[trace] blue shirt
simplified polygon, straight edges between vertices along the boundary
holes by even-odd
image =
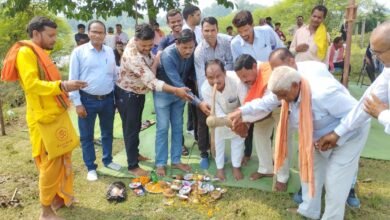
[[[175,43],[176,39],[177,38],[172,35],[173,34],[169,34],[162,38],[162,39],[159,44],[158,49],[159,51],[163,51],[166,48],[174,43]]]
[[[185,83],[189,78],[194,77],[195,73],[194,64],[194,55],[192,54],[190,58],[184,59],[180,56],[179,52],[176,47],[176,44],[173,44],[164,49],[161,55],[160,61],[160,65],[157,71],[157,78],[165,82],[170,85],[177,87],[185,87]],[[197,105],[200,101],[191,91],[190,93],[194,98],[192,103]]]
[[[82,80],[87,82],[88,86],[82,90],[86,92],[93,95],[104,95],[108,94],[113,91],[115,81],[117,77],[116,71],[116,67],[115,56],[112,49],[108,46],[102,45],[102,50],[98,51],[94,48],[90,42],[78,47],[74,49],[71,55],[70,61],[69,74],[69,80]],[[80,96],[79,91],[70,92],[70,98],[75,106],[81,105]]]
[[[231,48],[234,62],[237,58],[237,57],[243,54],[249,54],[258,61],[267,62],[270,54],[274,49],[285,47],[283,43],[278,36],[274,30],[267,25],[262,26],[253,28],[254,34],[254,41],[252,45],[242,39],[241,36],[238,35],[233,38],[231,42]]]

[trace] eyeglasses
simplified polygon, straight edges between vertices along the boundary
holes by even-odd
[[[377,57],[386,52],[389,50],[390,50],[390,48],[387,49],[383,51],[377,51],[373,50],[370,48],[369,50],[371,54],[375,57]]]

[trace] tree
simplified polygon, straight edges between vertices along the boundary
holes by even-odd
[[[157,15],[160,10],[166,11],[175,8],[179,8],[180,4],[180,0],[119,0],[115,1],[109,0],[47,0],[46,2],[49,10],[53,11],[55,14],[62,13],[67,17],[85,21],[91,20],[95,16],[105,19],[111,16],[121,16],[125,11],[129,17],[138,18],[143,18],[143,14],[141,12],[146,10],[148,13],[148,18],[150,23],[155,22]],[[8,7],[10,14],[22,11],[30,5],[33,0],[7,0],[3,5]],[[216,0],[217,4],[227,7],[233,8],[234,4],[228,0]],[[190,3],[197,4],[199,0],[185,0],[184,3],[186,4]]]

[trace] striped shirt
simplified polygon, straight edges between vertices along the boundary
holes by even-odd
[[[200,44],[196,48],[194,53],[195,65],[196,76],[198,88],[202,88],[201,87],[206,78],[205,75],[205,64],[208,60],[217,59],[221,60],[224,64],[225,70],[233,70],[233,58],[232,53],[230,47],[231,37],[222,34],[218,34],[217,39],[217,44],[215,48],[211,47],[206,40],[202,40]]]

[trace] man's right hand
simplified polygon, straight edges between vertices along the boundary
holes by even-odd
[[[87,112],[84,106],[82,105],[78,105],[80,106],[76,106],[76,112],[78,116],[78,117],[82,118],[86,118],[87,116]]]
[[[242,121],[242,113],[240,109],[238,109],[228,114],[228,119],[232,121],[232,126],[234,131],[236,128],[236,126],[240,126],[239,125]]]
[[[186,101],[192,101],[193,97],[189,94],[187,93],[192,90],[188,89],[190,88],[184,87],[179,87],[181,88],[176,88],[174,94],[180,98]]]
[[[87,82],[79,80],[70,80],[68,81],[63,81],[62,83],[64,84],[64,88],[65,88],[67,92],[69,92],[82,89],[83,88],[87,87]]]
[[[309,49],[309,45],[304,43],[303,44],[299,44],[296,48],[296,50],[295,48],[296,52],[305,52]]]

